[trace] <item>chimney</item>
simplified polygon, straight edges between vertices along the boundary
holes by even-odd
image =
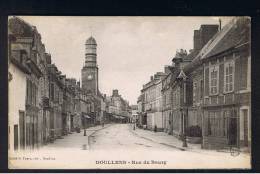
[[[169,65],[165,65],[164,68],[164,72],[165,74],[169,74],[171,72],[170,69]]]
[[[194,30],[194,50],[201,50],[208,41],[218,32],[219,26],[217,25],[201,25],[200,29],[198,30]]]
[[[46,61],[47,64],[51,64],[51,55],[47,53],[45,53],[45,57]]]
[[[118,96],[118,90],[116,88],[114,91],[113,89],[112,96]]]
[[[201,25],[200,32],[201,44],[201,48],[199,49],[203,48],[204,45],[218,32],[219,26],[217,25]]]
[[[222,24],[221,26],[222,22],[220,18],[219,19],[219,32],[222,28]]]
[[[200,42],[200,34],[199,30],[194,30],[194,34],[193,43],[194,47],[193,45],[194,49],[195,50],[199,50],[201,46],[199,45],[201,45]]]

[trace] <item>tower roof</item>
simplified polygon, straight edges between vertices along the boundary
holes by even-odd
[[[89,45],[97,45],[96,41],[92,36],[86,40],[86,44]]]

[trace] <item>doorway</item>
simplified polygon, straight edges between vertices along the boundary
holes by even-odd
[[[244,128],[243,133],[244,131],[244,138],[243,136],[244,140],[244,146],[248,146],[248,138],[249,140],[248,133],[248,110],[247,109],[243,109],[242,112],[244,120]]]
[[[21,149],[24,149],[25,147],[25,115],[24,111],[19,111],[19,120],[20,134],[20,145]]]
[[[16,125],[18,124],[14,125],[14,150],[18,150],[18,141],[19,143],[18,138],[18,125]]]

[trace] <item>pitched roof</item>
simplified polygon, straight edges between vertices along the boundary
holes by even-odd
[[[213,56],[221,53],[225,51],[248,42],[250,42],[250,19],[246,17],[238,17],[233,19],[228,23],[228,24],[224,26],[222,30],[215,34],[212,39],[210,39],[206,45],[202,48],[198,55],[194,58],[192,62],[184,67],[184,71],[187,72],[192,71],[193,68],[198,66],[202,63],[201,60],[204,60]]]
[[[202,54],[202,59],[210,57],[220,53],[224,51],[239,45],[250,41],[250,19],[245,17],[238,17],[240,18],[235,18],[229,23],[219,32],[208,42],[202,50],[200,54]]]

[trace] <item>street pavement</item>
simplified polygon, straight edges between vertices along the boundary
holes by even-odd
[[[87,136],[83,136],[84,134],[83,130],[79,133],[73,133],[63,137],[63,139],[58,139],[51,143],[41,148],[37,153],[33,152],[30,154],[19,154],[21,158],[26,157],[36,158],[41,160],[29,160],[13,164],[17,167],[36,168],[47,168],[82,169],[91,169],[95,168],[110,169],[124,169],[126,168],[143,169],[147,168],[152,169],[190,169],[223,168],[229,169],[232,168],[250,168],[250,154],[241,153],[233,157],[230,152],[220,152],[213,150],[207,150],[201,149],[199,145],[195,146],[188,144],[189,148],[184,150],[180,149],[181,142],[175,138],[162,132],[155,133],[151,131],[139,129],[133,130],[132,124],[109,124],[104,127],[98,126],[87,129]],[[111,161],[125,161],[127,164],[111,164]],[[145,165],[144,161],[151,162]],[[100,163],[101,160],[105,163]]]
[[[71,150],[74,149],[78,150],[80,149],[85,150],[89,149],[89,137],[95,132],[106,128],[112,125],[110,124],[108,124],[103,127],[99,125],[100,126],[91,127],[87,129],[86,130],[86,136],[84,136],[84,130],[82,129],[80,133],[74,132],[65,136],[64,135],[61,139],[57,139],[52,143],[50,143],[43,147],[41,150],[52,150],[59,149],[57,150],[67,149]]]
[[[126,124],[116,124],[107,128],[96,132],[91,136],[90,143],[90,148],[91,150],[112,149],[119,149],[132,150],[130,149],[139,150],[169,150],[174,151],[178,150],[178,149],[166,146],[156,142],[153,142],[144,138],[138,136],[131,131],[132,129],[132,125]]]

